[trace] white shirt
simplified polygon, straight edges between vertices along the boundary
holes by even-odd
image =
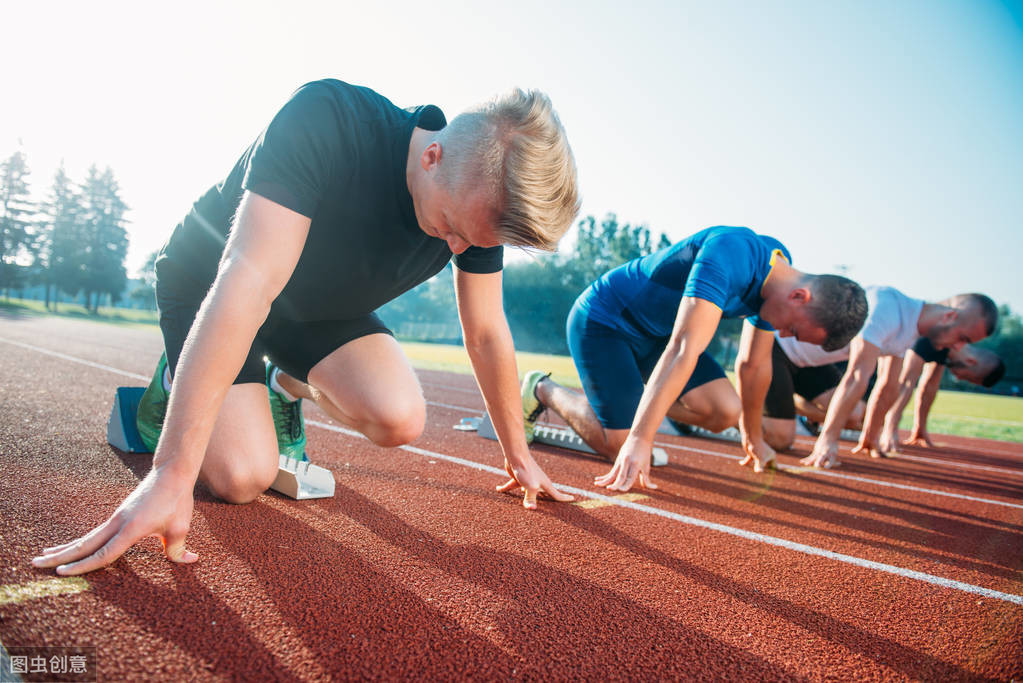
[[[924,304],[923,300],[912,298],[891,287],[869,286],[865,290],[868,306],[868,315],[863,327],[857,335],[878,347],[882,356],[902,356],[913,344],[920,335],[917,325]],[[820,346],[799,341],[794,337],[781,337],[776,334],[776,341],[794,365],[798,367],[814,367],[847,360],[850,354],[850,345],[828,353]]]

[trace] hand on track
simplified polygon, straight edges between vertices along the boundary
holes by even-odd
[[[895,456],[873,442],[861,436],[860,440],[850,453],[855,454],[866,454],[875,459],[895,457]]]
[[[936,448],[928,432],[924,431],[918,431],[914,430],[903,444],[927,448]]]
[[[496,487],[497,492],[507,492],[520,491],[524,494],[523,503],[524,508],[532,510],[537,508],[537,496],[548,497],[558,502],[569,502],[574,500],[574,496],[562,492],[556,488],[549,478],[530,457],[527,462],[523,463],[520,467],[513,467],[506,457],[505,462],[505,470],[511,478],[507,482]]]
[[[841,463],[837,460],[838,444],[823,444],[819,438],[810,455],[800,460],[800,463],[805,466],[810,466],[823,469],[830,469],[839,466]]]
[[[763,472],[767,469],[777,469],[776,452],[764,441],[761,439],[756,443],[744,440],[743,448],[745,456],[739,463],[740,466],[745,466],[752,462],[754,467],[754,472],[759,473]]]
[[[888,457],[894,457],[899,455],[899,442],[897,434],[895,431],[882,433],[878,446],[880,452]]]
[[[121,504],[108,520],[81,538],[62,545],[46,548],[41,555],[31,560],[34,566],[42,568],[55,567],[58,575],[78,575],[104,567],[112,563],[140,539],[154,535],[161,539],[166,556],[174,562],[185,563],[195,562],[199,556],[185,549],[185,538],[189,529],[193,507],[192,486],[182,487],[162,479],[156,471],[152,471]]]
[[[607,473],[594,479],[594,484],[611,490],[626,492],[635,484],[647,489],[655,489],[659,488],[650,479],[652,448],[650,444],[635,443],[627,439],[625,443],[620,450],[612,469]]]

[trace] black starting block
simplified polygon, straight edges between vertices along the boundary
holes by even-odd
[[[305,460],[301,461],[289,458],[282,454],[279,458],[279,468],[277,476],[270,488],[294,499],[331,498],[335,492],[335,481],[331,472],[325,468],[313,464]],[[145,391],[145,387],[119,387],[116,391],[113,405],[107,427],[107,435],[108,443],[122,451],[129,453],[151,453],[142,441],[138,431],[136,420],[139,402]]]

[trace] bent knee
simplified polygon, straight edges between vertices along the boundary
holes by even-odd
[[[721,432],[738,424],[741,413],[741,407],[738,405],[732,406],[723,406],[714,411],[708,418],[705,427],[711,431],[716,432]]]
[[[764,440],[773,450],[787,450],[791,448],[794,443],[794,433],[781,432],[764,429]]]
[[[206,485],[215,496],[227,502],[235,504],[243,504],[251,502],[268,489],[276,478],[277,470],[276,464],[273,468],[268,467],[248,469],[238,468],[227,468],[213,473],[205,474],[202,478]]]
[[[425,427],[425,403],[421,401],[410,401],[402,405],[393,405],[373,416],[365,432],[366,436],[375,444],[384,447],[395,447],[410,443],[419,438]]]

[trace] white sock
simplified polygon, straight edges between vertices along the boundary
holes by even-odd
[[[278,381],[278,376],[280,372],[280,368],[274,367],[271,373],[270,388],[285,398],[287,401],[292,402],[298,399],[289,393],[286,389],[282,387]]]
[[[168,392],[170,391],[172,381],[168,365],[164,370],[162,381],[163,389]]]

